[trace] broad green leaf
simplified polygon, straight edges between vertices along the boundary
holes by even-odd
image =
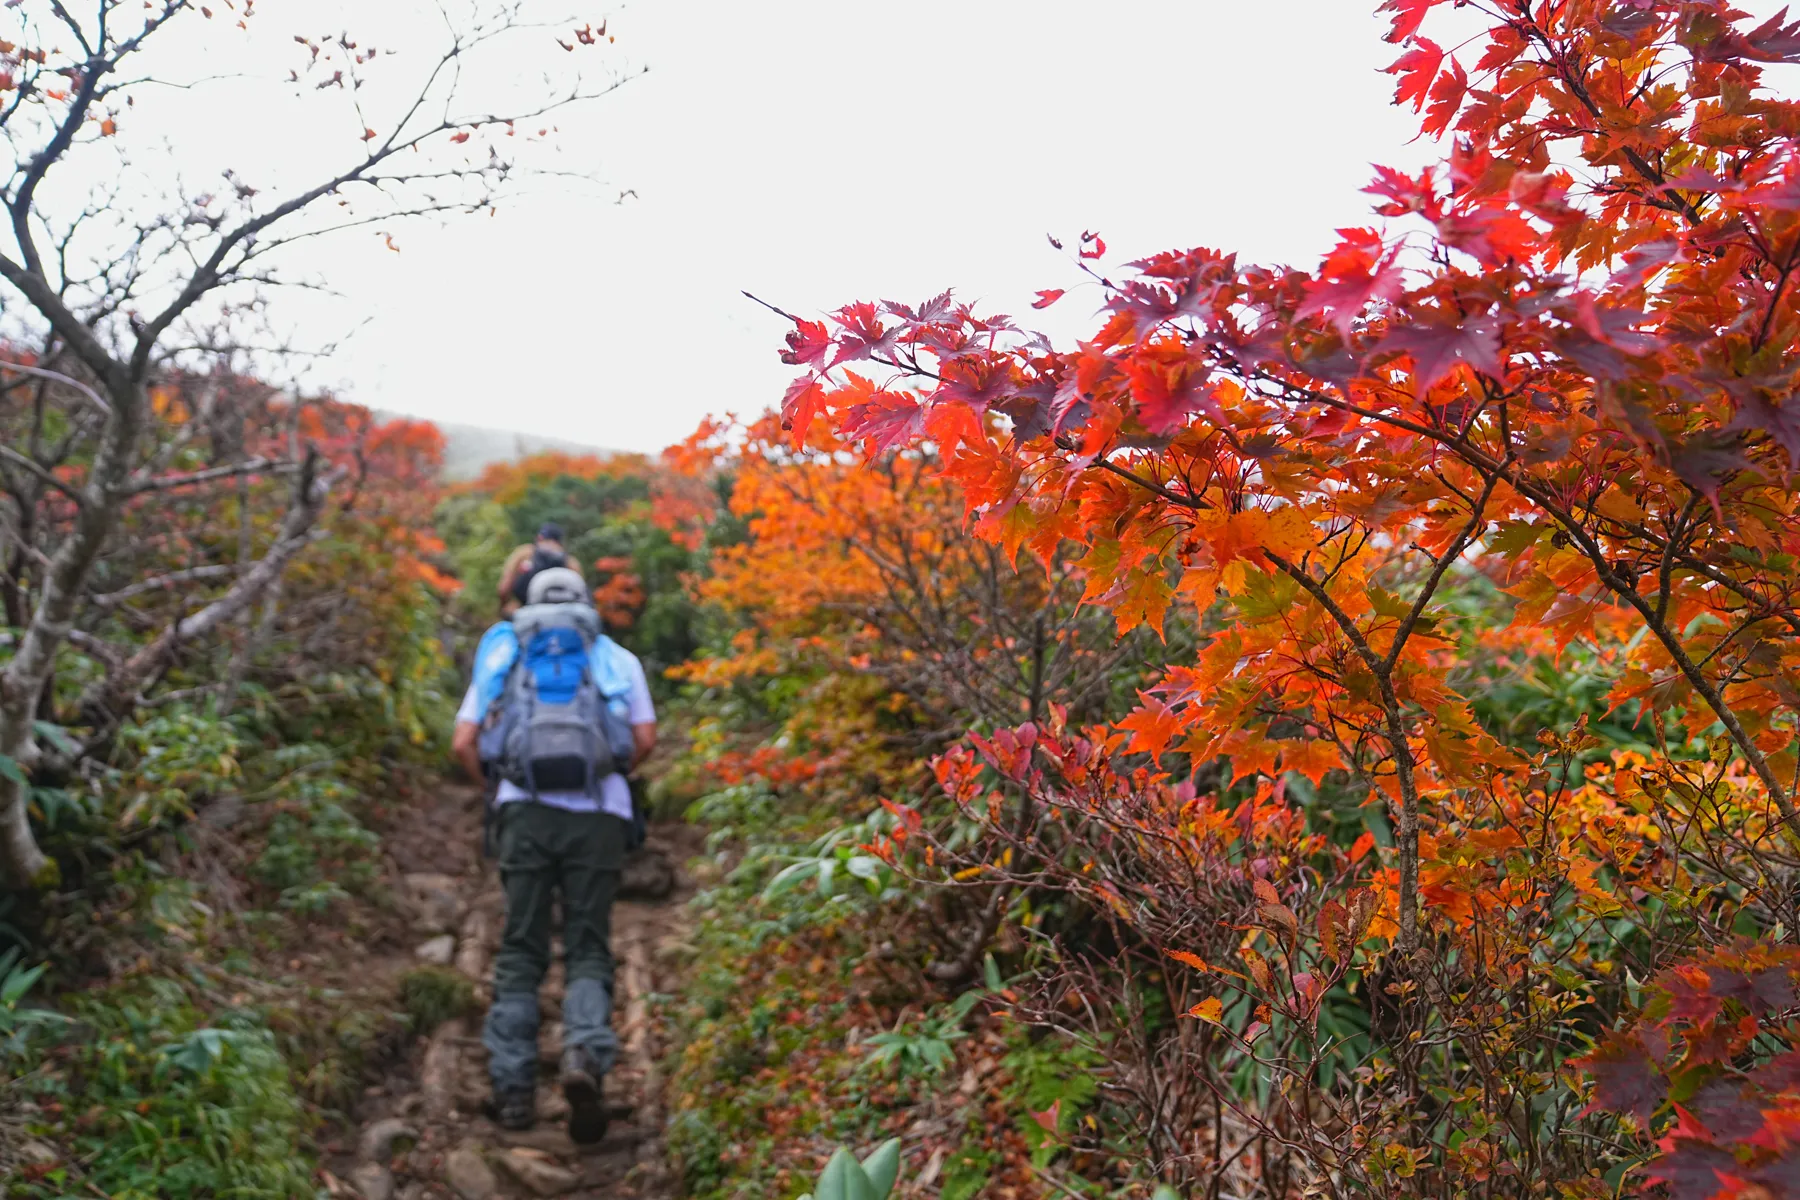
[[[984,956],[984,979],[988,990],[997,992],[1003,989],[1004,983],[993,955],[989,953]]]
[[[839,1147],[828,1162],[819,1179],[814,1193],[818,1200],[874,1200],[869,1181],[854,1157],[846,1148]]]
[[[876,1200],[885,1200],[897,1182],[901,1162],[900,1151],[901,1146],[900,1139],[893,1138],[879,1146],[862,1161],[861,1168],[874,1189]]]
[[[47,963],[26,970],[17,970],[6,974],[0,985],[0,1008],[13,1008],[47,968]]]
[[[857,855],[849,858],[846,862],[846,870],[853,876],[867,880],[871,880],[877,878],[883,865],[881,860],[869,855]]]
[[[46,721],[39,720],[32,723],[37,736],[50,743],[61,753],[72,753],[78,748],[76,742],[70,737],[62,726]]]
[[[27,782],[25,774],[16,759],[5,755],[0,755],[0,776],[23,787]]]
[[[790,890],[803,881],[806,875],[816,864],[809,860],[791,864],[772,878],[763,893],[765,899],[772,899]]]

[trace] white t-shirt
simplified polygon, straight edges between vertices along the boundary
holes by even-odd
[[[602,811],[629,821],[633,815],[629,786],[623,774],[615,773],[601,779],[601,797],[599,801],[582,792],[539,792],[538,800],[542,803],[570,811],[585,812]],[[628,720],[632,725],[653,724],[656,718],[652,699],[641,662],[628,652],[620,656],[627,669],[630,687],[627,694]],[[471,684],[456,715],[457,723],[479,724],[485,715],[478,710],[478,699],[475,687]],[[497,805],[530,798],[530,793],[509,781],[501,779],[496,798]]]

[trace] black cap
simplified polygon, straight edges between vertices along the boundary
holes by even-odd
[[[545,522],[539,529],[537,535],[538,539],[560,542],[563,540],[563,530],[559,524],[552,522]]]

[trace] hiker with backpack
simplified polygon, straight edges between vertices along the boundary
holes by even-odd
[[[502,619],[507,619],[526,602],[526,589],[530,579],[536,572],[553,567],[566,567],[580,573],[576,562],[565,550],[563,529],[555,522],[546,522],[539,528],[535,541],[518,546],[509,554],[500,571],[498,594]]]
[[[483,1041],[489,1051],[496,1120],[506,1129],[528,1129],[535,1121],[539,1018],[538,989],[550,965],[553,903],[561,895],[566,978],[560,1084],[570,1106],[569,1134],[578,1144],[596,1142],[606,1130],[601,1081],[616,1059],[619,1042],[611,1026],[614,962],[609,943],[611,909],[636,821],[628,774],[655,746],[655,713],[640,660],[606,636],[580,574],[563,565],[532,571],[521,608],[486,632],[476,652],[473,680],[457,715],[452,751],[473,777],[494,779],[491,805],[506,912]]]

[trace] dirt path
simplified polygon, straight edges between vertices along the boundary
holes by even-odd
[[[543,990],[538,1126],[522,1134],[502,1130],[484,1114],[489,1088],[480,1033],[503,904],[494,865],[479,854],[479,798],[467,787],[447,784],[432,806],[422,807],[384,837],[420,945],[411,959],[368,964],[398,979],[407,969],[431,961],[449,967],[474,983],[478,1012],[443,1023],[378,1085],[368,1089],[357,1113],[361,1131],[327,1149],[327,1188],[336,1196],[381,1200],[488,1200],[492,1197],[555,1197],[657,1200],[676,1194],[665,1165],[658,1038],[650,1002],[658,990],[660,950],[682,934],[688,886],[676,866],[694,852],[692,829],[678,825],[653,827],[648,845],[628,863],[622,896],[613,913],[613,946],[617,962],[615,1024],[624,1047],[618,1065],[604,1083],[611,1124],[603,1142],[578,1149],[562,1129],[567,1107],[554,1084],[560,1041],[561,963],[556,964]]]

